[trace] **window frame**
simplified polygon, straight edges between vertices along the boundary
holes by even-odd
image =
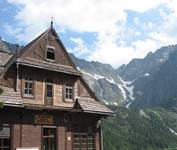
[[[28,98],[34,98],[34,96],[35,92],[34,94],[35,88],[34,90],[35,86],[34,84],[35,84],[33,77],[30,75],[24,75],[23,78],[23,82],[22,86],[23,84],[22,89],[23,97]],[[25,91],[27,88],[28,93],[25,93]],[[29,95],[29,91],[30,89],[32,93],[30,94]],[[26,82],[28,85],[28,87],[26,87]],[[31,88],[29,84],[32,84],[32,86]]]
[[[54,84],[53,80],[49,79],[46,79],[45,82],[45,90],[44,94],[45,100],[45,105],[53,105],[54,101],[53,103],[54,97]],[[52,90],[49,92],[52,92],[52,96],[51,97],[46,95],[48,94],[47,87],[48,85],[52,87]],[[52,102],[49,102],[50,101]]]
[[[48,61],[55,62],[55,57],[56,59],[55,54],[55,47],[48,45],[46,46],[46,60]],[[54,59],[51,59],[47,57],[48,56],[47,53],[49,52],[53,52],[54,56]]]
[[[95,150],[96,149],[95,144],[95,138],[94,134],[90,134],[90,136],[88,133],[84,133],[80,132],[82,133],[77,132],[73,132],[72,135],[72,148],[73,150],[77,149],[82,150],[82,145],[86,145],[86,147],[84,149],[90,150],[89,149]],[[77,136],[77,138],[74,137]],[[83,140],[84,139],[86,140]]]
[[[1,127],[4,128],[8,128],[9,130],[9,135],[7,136],[1,136],[3,137],[0,136],[2,138],[0,138],[0,148],[3,149],[9,149],[7,148],[11,149],[12,144],[11,141],[12,143],[11,139],[12,141],[11,136],[11,126],[6,124],[4,125],[0,125],[0,129]],[[7,139],[9,140],[9,144],[11,144],[7,147],[6,148],[3,144],[3,141],[1,141],[2,140],[4,140]],[[3,147],[1,147],[1,146],[2,146]]]
[[[44,150],[44,143],[46,138],[50,144],[48,145],[52,144],[50,142],[52,141],[50,140],[54,138],[55,140],[54,139],[55,144],[54,142],[55,148],[57,150],[58,145],[57,144],[57,128],[55,127],[47,126],[43,126],[42,129],[42,138],[41,136],[42,140],[42,147]],[[48,135],[44,135],[44,130],[47,129],[48,131]],[[52,130],[54,131],[54,135],[53,137]]]
[[[72,81],[65,81],[63,87],[63,98],[64,102],[69,102],[73,103],[74,101],[74,82]],[[71,98],[67,98],[66,95],[67,94],[71,94],[69,92],[69,90],[72,90],[72,93]],[[68,88],[68,92],[66,94],[66,91]],[[70,86],[66,84],[72,84]]]

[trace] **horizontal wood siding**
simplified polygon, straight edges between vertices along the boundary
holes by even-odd
[[[22,125],[22,147],[36,147],[41,148],[41,126],[27,125]]]

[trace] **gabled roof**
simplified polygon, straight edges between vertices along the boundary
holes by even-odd
[[[53,33],[54,33],[57,38],[58,41],[63,49],[65,53],[69,59],[69,60],[75,69],[77,70],[77,68],[75,64],[71,58],[65,47],[62,42],[57,33],[53,27],[52,25],[50,28]]]
[[[78,75],[80,76],[81,74],[81,72],[77,70],[77,68],[72,60],[69,55],[59,37],[53,27],[52,26],[49,28],[36,38],[20,50],[18,57],[16,61],[19,64],[27,66],[36,67],[42,69],[50,70],[64,73]],[[65,55],[72,66],[72,67],[60,64],[48,62],[48,61],[41,60],[29,58],[29,57],[24,58],[22,57],[32,49],[29,48],[33,48],[32,46],[41,39],[48,34],[50,34],[51,31],[53,35],[54,35],[57,41],[62,48],[62,51],[63,49]]]
[[[10,53],[4,51],[0,51],[0,67],[4,67],[5,65],[8,61],[13,55],[14,54]]]
[[[21,57],[27,50],[30,46],[31,46],[43,36],[49,32],[50,30],[50,28],[49,28],[41,34],[29,43],[24,47],[21,49],[20,50],[18,56],[19,57]]]
[[[16,59],[16,56],[13,54],[8,52],[2,51],[0,51],[0,78],[3,76],[10,66]]]
[[[105,105],[98,101],[96,101],[93,99],[81,98],[77,98],[75,103],[72,109],[74,111],[78,112],[82,111],[80,112],[90,113],[99,114],[108,116],[109,115],[114,115],[114,112],[107,107]]]
[[[81,72],[77,70],[77,68],[72,60],[69,55],[59,37],[53,27],[52,26],[49,28],[40,35],[33,40],[19,51],[18,54],[14,54],[2,51],[0,51],[0,77],[2,77],[12,63],[17,62],[17,63],[22,65],[35,67],[43,69],[55,71],[64,73],[78,75],[80,76],[81,74]],[[58,42],[62,48],[68,59],[68,60],[72,65],[72,67],[62,65],[48,62],[44,61],[40,61],[36,59],[28,59],[30,58],[24,59],[22,57],[23,55],[28,52],[30,47],[33,46],[34,43],[37,42],[47,34],[50,32],[52,32],[55,36]]]
[[[59,37],[57,33],[53,27],[52,26],[49,28],[40,35],[33,40],[31,42],[21,49],[18,55],[19,59],[20,58],[25,54],[23,53],[27,53],[30,49],[29,49],[32,45],[33,47],[33,44],[37,42],[46,35],[50,33],[51,32],[55,35],[56,39],[62,48],[62,49],[66,55],[68,59],[69,63],[70,62],[74,68],[75,69],[77,70],[77,68],[74,62],[73,62],[66,49]]]

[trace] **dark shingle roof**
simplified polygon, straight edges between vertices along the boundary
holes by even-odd
[[[13,55],[12,53],[7,53],[3,51],[0,51],[0,66],[4,66]]]
[[[73,107],[73,110],[78,109],[78,105],[82,111],[88,113],[92,113],[106,115],[112,115],[115,113],[106,106],[100,102],[93,99],[81,98],[77,98],[75,103]]]
[[[4,86],[0,86],[1,89],[3,89],[3,91],[1,95],[0,96],[0,102],[2,102],[6,105],[22,105],[22,100],[21,96],[19,92],[15,92],[13,88],[6,87]]]

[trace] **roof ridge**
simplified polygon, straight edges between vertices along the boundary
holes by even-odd
[[[26,49],[39,39],[50,30],[51,27],[49,28],[43,32],[38,36],[35,38],[30,42],[22,48],[20,49],[19,53],[19,57],[22,56]]]

